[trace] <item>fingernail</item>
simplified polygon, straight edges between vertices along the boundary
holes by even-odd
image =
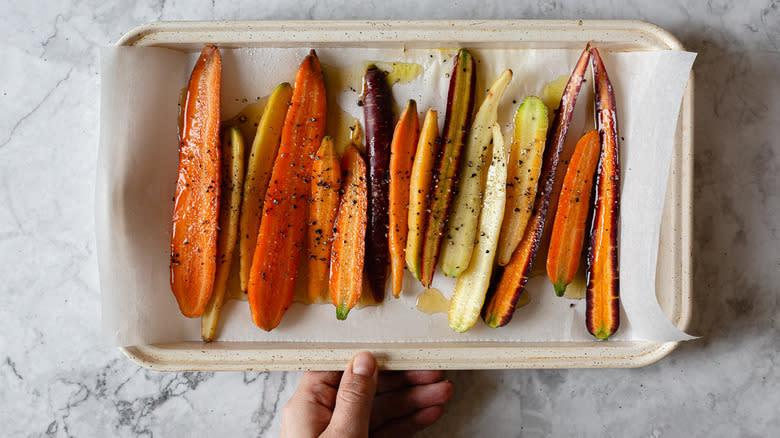
[[[449,384],[449,392],[448,401],[454,394],[454,384],[449,380],[445,380],[445,382]]]
[[[362,352],[354,357],[352,364],[352,372],[357,375],[368,377],[373,375],[376,367],[376,362],[374,358],[370,353],[366,352]]]

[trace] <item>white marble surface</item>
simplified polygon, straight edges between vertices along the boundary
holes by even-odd
[[[611,2],[565,0],[532,2],[438,1],[423,2],[273,1],[190,2],[166,0],[159,2],[45,1],[3,2],[0,18],[3,64],[0,76],[0,363],[0,425],[5,436],[278,436],[281,408],[296,386],[300,373],[156,373],[137,367],[115,349],[100,345],[99,304],[92,208],[98,133],[99,47],[111,44],[136,25],[157,20],[199,19],[466,18],[559,18],[644,19],[666,27],[696,53],[696,162],[694,269],[695,316],[692,331],[704,338],[684,345],[658,364],[635,370],[464,371],[448,373],[457,391],[443,419],[423,436],[757,436],[780,435],[780,320],[777,315],[780,278],[780,245],[778,241],[780,139],[780,3],[775,0],[659,1],[648,7],[645,1]]]

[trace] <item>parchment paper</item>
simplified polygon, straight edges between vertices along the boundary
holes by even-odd
[[[182,317],[169,287],[170,223],[177,168],[177,104],[198,54],[159,48],[110,47],[102,51],[101,132],[97,174],[96,221],[105,340],[118,346],[200,340],[200,320]],[[681,100],[695,54],[672,51],[602,53],[616,93],[621,144],[622,190],[620,257],[622,321],[613,339],[667,341],[690,339],[668,321],[656,299],[655,288],[660,224]],[[227,341],[412,342],[491,341],[592,341],[584,323],[585,301],[556,298],[545,274],[530,279],[526,288],[531,295],[531,303],[517,310],[510,324],[497,330],[486,327],[481,321],[464,335],[449,330],[446,314],[427,315],[415,309],[415,299],[422,288],[407,271],[402,297],[396,301],[388,291],[384,305],[353,310],[346,321],[337,321],[333,305],[292,305],[278,328],[268,333],[252,325],[246,301],[229,300],[223,308],[217,339]],[[579,54],[579,50],[474,49],[478,62],[477,106],[489,85],[507,67],[515,73],[498,111],[507,142],[511,141],[512,115],[525,96],[539,94],[546,83],[570,72]],[[452,60],[455,50],[324,48],[317,50],[328,80],[329,70],[360,71],[365,61],[412,62],[422,65],[423,73],[409,83],[392,86],[393,97],[399,107],[413,97],[421,113],[431,107],[438,110],[442,125]],[[223,49],[223,116],[227,119],[257,97],[267,96],[281,81],[291,82],[308,49]],[[569,134],[564,158],[584,130],[593,128],[591,75],[587,76]],[[343,89],[329,95],[343,110],[362,121],[362,109],[357,105],[361,84],[359,75],[345,75]],[[450,297],[455,282],[437,272],[433,285]],[[559,170],[559,180],[565,170],[565,161]]]

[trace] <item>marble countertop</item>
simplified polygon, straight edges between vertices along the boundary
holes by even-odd
[[[780,434],[780,323],[778,303],[780,276],[780,244],[778,240],[780,139],[780,2],[773,0],[656,1],[651,7],[638,0],[603,5],[597,1],[486,2],[477,0],[383,3],[315,0],[258,2],[166,1],[111,2],[43,0],[32,5],[8,1],[0,18],[0,33],[5,61],[0,82],[0,383],[0,423],[6,436],[278,436],[282,406],[294,391],[301,373],[158,373],[138,367],[116,349],[100,344],[100,298],[95,252],[93,202],[99,114],[99,48],[113,43],[134,26],[159,20],[206,19],[432,19],[449,18],[642,19],[670,30],[691,50],[696,52],[694,284],[695,314],[691,331],[703,338],[682,345],[668,357],[646,368],[619,370],[450,371],[456,394],[444,417],[422,436],[768,436]]]

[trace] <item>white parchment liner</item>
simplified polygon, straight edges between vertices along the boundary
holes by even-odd
[[[169,286],[170,223],[177,168],[177,104],[197,55],[160,48],[110,47],[102,51],[101,131],[97,173],[96,224],[103,308],[103,326],[107,342],[118,346],[200,340],[200,319],[186,319],[179,312]],[[656,299],[655,288],[660,225],[681,99],[696,54],[676,51],[602,53],[616,93],[621,144],[622,190],[620,261],[622,318],[620,328],[612,339],[666,341],[690,339],[667,320]],[[500,341],[591,341],[584,324],[585,301],[556,298],[546,276],[532,277],[527,286],[533,301],[515,312],[512,322],[499,330],[486,327],[481,321],[464,335],[450,331],[445,314],[427,315],[415,309],[415,298],[422,288],[407,272],[402,298],[395,300],[389,293],[384,305],[353,310],[346,321],[336,321],[333,305],[292,305],[277,329],[267,333],[252,324],[246,301],[228,301],[223,309],[217,339],[228,341],[399,342]],[[511,139],[512,115],[525,96],[539,94],[546,83],[562,75],[568,75],[579,54],[578,50],[474,49],[478,62],[477,106],[484,96],[486,87],[507,67],[515,74],[499,109],[499,119],[508,143]],[[411,82],[393,86],[393,97],[399,106],[414,98],[421,113],[430,108],[438,109],[442,124],[454,50],[322,48],[317,51],[324,66],[352,71],[367,60],[420,63],[424,72]],[[228,118],[246,105],[245,100],[267,95],[282,81],[292,82],[299,64],[309,49],[258,48],[223,50],[223,115]],[[592,82],[589,78],[583,88],[566,145],[569,152],[584,130],[592,128]],[[361,85],[359,75],[335,96],[329,95],[345,111],[362,121],[362,109],[357,104]],[[450,296],[455,282],[438,273],[432,285]]]

